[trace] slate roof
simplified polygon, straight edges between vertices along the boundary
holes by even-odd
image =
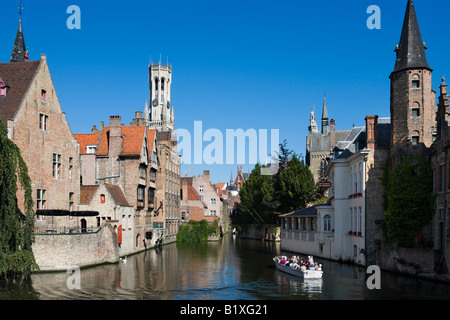
[[[313,206],[299,210],[286,214],[280,215],[280,217],[306,217],[317,216],[317,207],[330,206],[332,205],[329,203],[325,204],[324,204]]]
[[[356,146],[358,145],[359,149],[360,150],[366,147],[366,142],[367,136],[366,131],[366,127],[354,127],[344,141],[338,141],[334,149],[334,159],[342,159],[347,158],[354,154],[357,150]],[[379,118],[377,128],[377,148],[388,148],[390,145],[390,118]]]
[[[18,29],[16,36],[15,41],[10,60],[10,62],[14,63],[19,62],[25,62],[26,60],[26,49],[24,37],[22,29],[22,25],[20,19]]]
[[[37,71],[40,64],[40,60],[35,61],[10,63],[0,63],[0,77],[4,82],[8,88],[6,97],[0,97],[0,117],[6,125],[7,120],[11,120],[14,119],[16,113],[28,89],[33,78]]]
[[[413,1],[409,0],[407,5],[405,17],[400,41],[395,51],[397,52],[397,58],[393,73],[406,69],[419,68],[431,70],[430,65],[429,67],[425,53],[426,46],[422,39],[416,14]]]

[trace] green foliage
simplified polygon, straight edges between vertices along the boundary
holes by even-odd
[[[12,141],[8,139],[6,130],[2,121],[0,121],[0,278],[14,278],[27,277],[31,272],[37,268],[32,251],[34,220],[34,216],[32,194],[31,181],[28,175],[28,169],[21,155],[20,150]],[[17,194],[18,190],[24,193],[24,212],[21,212],[18,205]]]
[[[177,242],[196,242],[207,241],[209,236],[214,235],[219,235],[219,224],[216,219],[213,224],[209,224],[206,220],[197,221],[191,220],[187,225],[181,226],[179,231],[177,235]]]
[[[432,219],[435,197],[432,184],[433,183],[432,172],[429,161],[419,157],[409,157],[392,170],[386,165],[382,181],[385,191],[384,196],[385,218],[383,227],[390,242],[394,242],[401,246],[408,247],[414,246],[417,237],[421,231]]]
[[[281,172],[279,181],[280,189],[280,203],[279,211],[285,213],[305,208],[312,199],[315,193],[315,184],[313,176],[311,172],[304,163],[300,161],[296,155],[294,155],[285,169]]]
[[[279,170],[274,176],[261,175],[261,165],[257,164],[240,190],[240,214],[236,223],[240,225],[260,223],[258,224],[265,224],[276,223],[278,214],[285,213],[305,208],[310,202],[316,200],[317,193],[313,175],[307,166],[300,160],[298,156],[288,149],[286,141],[280,145],[281,152],[279,158]]]
[[[244,184],[241,188],[239,193],[241,202],[240,204],[240,208],[243,214],[240,218],[239,224],[257,223],[266,222],[266,223],[270,222],[271,209],[267,204],[274,200],[275,191],[271,176],[261,175],[261,165],[257,164]]]

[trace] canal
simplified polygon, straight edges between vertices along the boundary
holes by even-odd
[[[70,289],[68,285],[68,276],[64,273],[33,274],[29,284],[0,286],[0,299],[29,300],[347,300],[448,299],[450,295],[450,285],[381,272],[381,290],[369,290],[366,285],[366,270],[358,267],[323,260],[324,276],[322,280],[303,280],[276,270],[272,261],[272,257],[289,252],[281,252],[279,243],[271,243],[253,240],[244,240],[228,234],[220,243],[185,244],[171,244],[130,257],[118,264],[99,266],[81,270],[80,276],[79,289]]]

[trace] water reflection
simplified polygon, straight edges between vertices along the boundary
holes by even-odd
[[[84,300],[337,300],[386,299],[447,299],[450,295],[450,285],[400,276],[388,273],[382,273],[381,284],[383,290],[368,290],[365,284],[366,276],[365,269],[328,261],[318,261],[323,264],[325,273],[322,279],[302,279],[276,270],[272,258],[276,255],[291,253],[281,252],[279,244],[250,240],[243,240],[229,235],[220,242],[193,244],[174,244],[126,258],[126,262],[110,265],[105,265],[81,270],[81,290],[70,290],[67,286],[67,275],[63,273],[33,274],[30,282],[18,285],[0,283],[0,299]]]

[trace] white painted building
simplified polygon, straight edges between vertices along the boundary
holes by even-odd
[[[281,249],[334,260],[351,261],[365,266],[365,201],[366,161],[370,150],[365,148],[366,127],[358,127],[352,129],[346,140],[337,142],[328,164],[326,174],[332,186],[328,191],[329,200],[327,204],[315,206],[280,216],[282,220],[281,235]]]

